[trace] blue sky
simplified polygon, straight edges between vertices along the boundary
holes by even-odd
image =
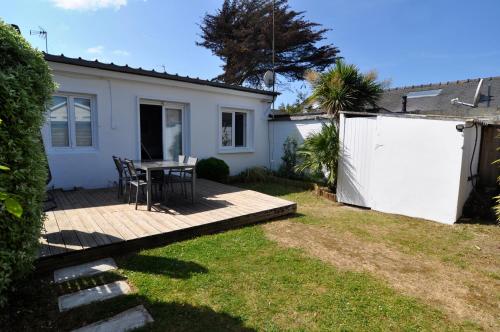
[[[378,71],[380,79],[390,79],[392,87],[469,78],[495,76],[500,75],[500,51],[498,15],[500,11],[500,1],[492,0],[463,1],[457,0],[357,0],[290,0],[290,5],[293,9],[306,12],[305,17],[330,29],[325,42],[332,43],[338,47],[346,61],[356,64],[363,71],[374,69]],[[41,26],[48,31],[49,52],[74,57],[80,57],[159,70],[165,66],[166,72],[203,78],[212,78],[221,72],[221,61],[204,48],[196,46],[195,42],[200,40],[198,24],[206,12],[212,13],[221,5],[222,0],[20,0],[13,1],[0,0],[0,16],[5,22],[18,24],[24,36],[36,47],[45,49],[44,41],[36,36],[29,36],[29,30]],[[282,89],[283,94],[277,102],[291,102],[296,98],[293,90],[303,87],[303,83],[294,83]]]

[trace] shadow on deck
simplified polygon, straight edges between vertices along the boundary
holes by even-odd
[[[43,272],[56,268],[112,255],[117,255],[146,248],[164,245],[202,235],[215,233],[264,221],[295,212],[297,204],[282,199],[257,192],[200,179],[197,183],[197,196],[194,204],[180,196],[173,196],[164,204],[154,204],[152,211],[147,211],[144,204],[139,205],[138,210],[134,210],[134,205],[125,203],[116,197],[116,190],[110,189],[77,190],[73,191],[54,191],[53,195],[58,207],[48,213],[44,225],[39,256],[35,264],[38,271]]]

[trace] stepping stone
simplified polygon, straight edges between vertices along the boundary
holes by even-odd
[[[66,311],[73,308],[88,304],[93,302],[106,300],[112,298],[122,295],[127,294],[131,292],[131,288],[126,281],[122,280],[100,286],[99,286],[60,296],[58,299],[59,308],[60,312]]]
[[[141,327],[148,323],[153,322],[153,319],[149,313],[144,307],[143,304],[135,307],[121,313],[108,319],[102,320],[94,323],[72,331],[73,332],[105,332],[109,331],[118,332],[127,331]]]
[[[54,271],[54,282],[61,283],[70,280],[76,279],[81,277],[85,277],[95,275],[106,271],[118,269],[115,261],[111,258],[105,258],[99,260],[83,264],[60,269]]]

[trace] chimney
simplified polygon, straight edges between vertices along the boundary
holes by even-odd
[[[402,112],[407,112],[407,97],[408,96],[404,95],[402,97]]]

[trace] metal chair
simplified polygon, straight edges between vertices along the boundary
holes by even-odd
[[[179,168],[173,168],[169,170],[167,178],[168,182],[166,185],[170,184],[170,188],[172,192],[174,191],[173,184],[176,183],[181,183],[181,191],[183,190],[182,183],[182,175],[183,169]],[[184,155],[178,155],[177,161],[182,163],[186,162],[186,156]]]
[[[117,157],[113,155],[112,158],[115,164],[118,174],[118,198],[120,198],[124,193],[124,183],[126,188],[127,178],[124,167],[123,168],[123,163],[120,158]]]
[[[129,183],[129,187],[128,204],[130,204],[132,190],[132,186],[136,187],[136,192],[135,207],[136,211],[137,209],[138,202],[139,188],[143,188],[147,185],[147,181],[141,179],[141,175],[137,173],[137,171],[132,160],[125,159],[125,161],[129,174],[130,178]]]
[[[194,204],[194,192],[193,188],[194,184],[193,179],[194,173],[194,169],[196,166],[198,159],[198,158],[190,156],[187,159],[187,164],[194,167],[192,167],[183,169],[182,176],[182,181],[184,188],[184,194],[187,199],[187,192],[186,183],[191,183],[191,191],[192,201]]]

